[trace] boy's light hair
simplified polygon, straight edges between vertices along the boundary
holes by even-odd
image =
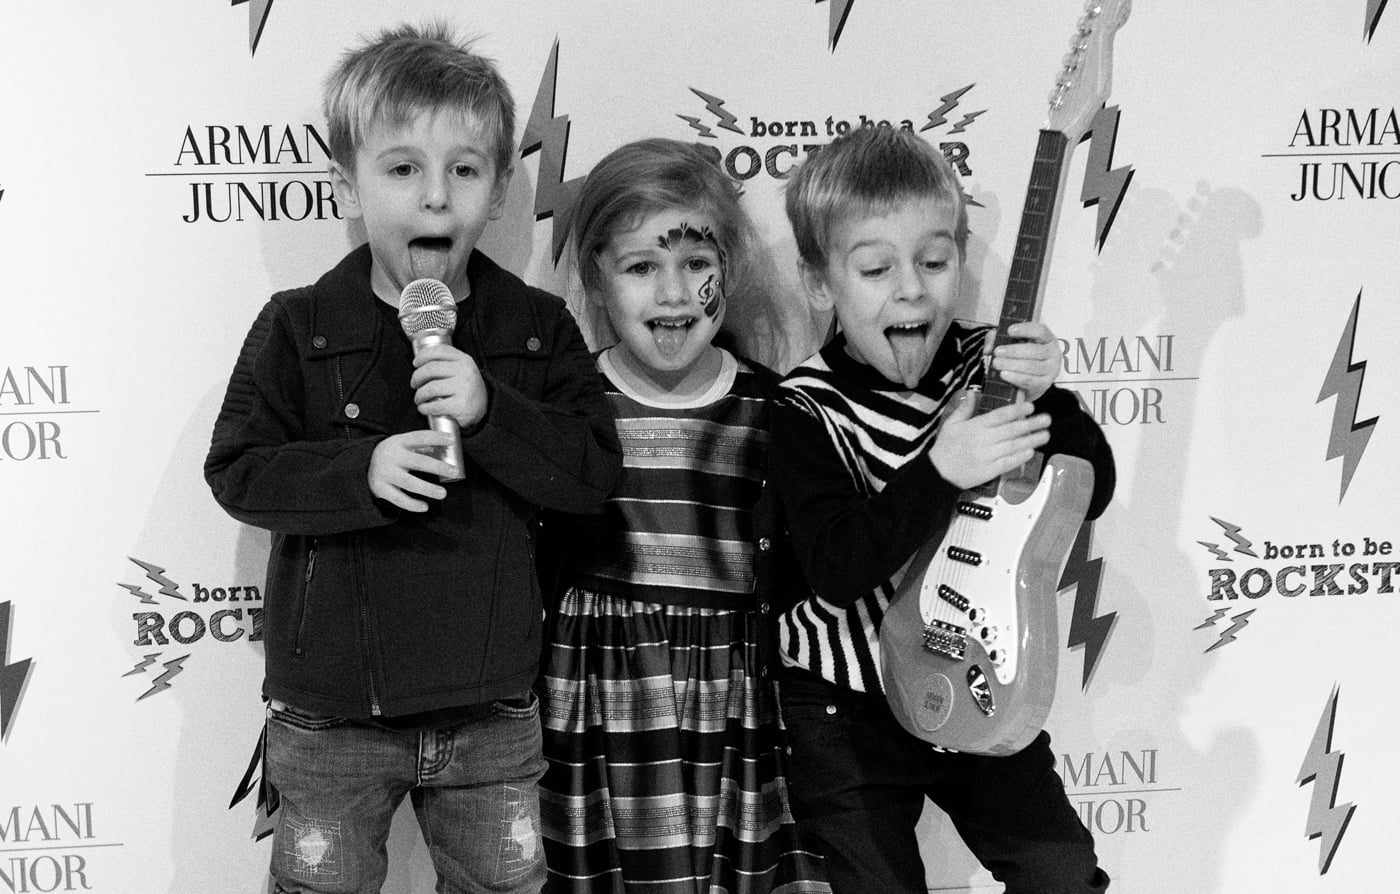
[[[928,142],[910,130],[885,126],[860,127],[839,137],[800,164],[785,187],[785,209],[794,233],[801,262],[816,270],[825,269],[833,226],[841,218],[881,215],[911,199],[950,203],[956,214],[954,237],[960,255],[965,254],[968,232],[966,202],[957,178],[948,160]]]
[[[323,103],[328,126],[328,144],[333,160],[353,173],[356,153],[370,128],[380,124],[393,128],[401,127],[419,112],[447,110],[473,114],[492,143],[496,177],[507,173],[513,167],[515,116],[514,99],[493,61],[470,51],[470,44],[458,42],[445,23],[434,23],[418,28],[408,24],[383,31],[359,47],[348,50],[326,80]]]

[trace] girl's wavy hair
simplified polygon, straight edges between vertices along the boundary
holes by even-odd
[[[650,138],[623,144],[598,162],[584,180],[570,220],[571,245],[578,278],[588,299],[584,304],[597,348],[617,341],[605,314],[594,308],[607,291],[599,256],[614,235],[637,227],[650,214],[672,209],[707,214],[714,223],[714,236],[724,255],[723,281],[727,307],[721,333],[742,354],[772,366],[786,349],[787,340],[774,299],[772,265],[743,206],[739,185],[722,170],[715,150],[672,139]]]

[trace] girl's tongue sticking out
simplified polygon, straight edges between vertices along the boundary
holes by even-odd
[[[653,338],[658,351],[665,357],[673,357],[679,354],[683,348],[687,339],[692,321],[690,317],[681,319],[659,319],[651,320],[648,324],[652,331]]]

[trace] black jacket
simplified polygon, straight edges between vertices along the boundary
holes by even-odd
[[[463,437],[468,479],[447,486],[448,496],[425,513],[405,513],[371,496],[367,474],[373,448],[387,435],[426,427],[408,384],[413,348],[369,286],[370,253],[363,245],[309,287],[278,293],[262,310],[245,341],[214,430],[204,474],[217,500],[234,518],[273,532],[265,597],[266,695],[317,712],[351,717],[396,716],[477,704],[526,691],[536,674],[542,604],[533,565],[537,506],[577,512],[593,510],[608,493],[620,472],[620,449],[602,384],[573,319],[561,299],[528,286],[478,252],[467,264],[473,294],[461,304],[454,344],[478,361],[490,395],[486,417]]]

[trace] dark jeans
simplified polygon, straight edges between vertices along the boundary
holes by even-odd
[[[880,891],[927,894],[925,874],[915,830],[926,796],[947,813],[966,845],[1010,894],[1087,894],[1106,890],[1110,879],[1097,865],[1092,838],[1066,797],[1045,731],[1016,756],[994,757],[939,752],[904,731],[890,712],[883,696],[854,693],[799,672],[789,672],[781,684],[781,705],[791,751],[787,778],[793,814],[801,830],[819,844],[833,888],[839,894]]]
[[[268,709],[265,773],[281,797],[270,865],[277,892],[379,893],[387,872],[386,842],[396,808],[409,795],[437,874],[439,894],[479,892],[539,892],[546,874],[539,831],[538,781],[544,771],[537,700],[526,705],[496,702],[482,718],[436,730],[394,730],[341,718],[320,716],[276,703]]]

